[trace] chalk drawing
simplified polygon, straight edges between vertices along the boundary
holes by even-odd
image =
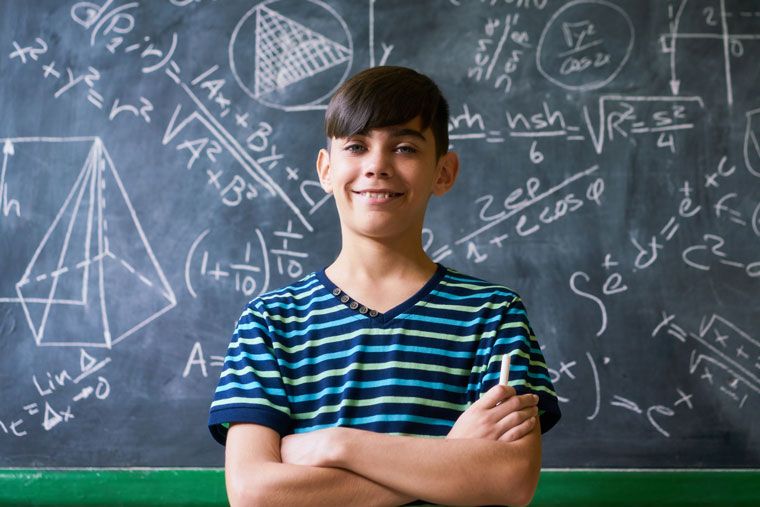
[[[19,303],[38,346],[112,347],[176,306],[176,298],[153,252],[113,161],[100,138],[38,138],[2,139],[30,150],[38,143],[90,142],[90,148],[78,176],[15,286],[16,297],[0,297],[0,303]]]
[[[243,16],[234,29],[229,46],[229,58],[234,77],[242,89],[253,99],[269,107],[287,110],[324,109],[323,101],[330,97],[347,75],[353,58],[352,40],[346,24],[333,8],[320,1],[296,2],[292,0],[271,0],[255,6]],[[329,27],[329,37],[309,27],[307,23],[313,26]]]

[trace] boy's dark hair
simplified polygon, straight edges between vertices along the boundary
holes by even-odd
[[[437,85],[428,77],[409,68],[393,66],[380,66],[367,69],[358,73],[342,84],[330,101],[325,116],[325,131],[328,141],[332,138],[343,138],[371,130],[405,123],[420,115],[423,130],[430,127],[434,135],[437,159],[448,151],[448,129],[449,109],[446,101]]]

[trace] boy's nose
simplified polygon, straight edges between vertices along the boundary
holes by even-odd
[[[365,176],[370,177],[386,178],[391,176],[393,173],[392,165],[388,157],[381,153],[380,154],[376,154],[368,159],[368,162],[365,168]]]

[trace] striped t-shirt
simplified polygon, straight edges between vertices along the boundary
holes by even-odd
[[[434,276],[412,297],[386,313],[372,312],[351,299],[329,280],[323,270],[310,274],[290,286],[261,295],[248,303],[234,331],[210,411],[209,426],[214,438],[224,445],[229,422],[255,423],[275,429],[281,436],[337,426],[350,427],[388,434],[445,437],[463,411],[498,381],[503,354],[511,355],[510,383],[520,394],[531,392],[538,395],[541,430],[547,431],[561,418],[556,396],[542,352],[530,326],[522,300],[510,289],[469,276],[439,264]]]

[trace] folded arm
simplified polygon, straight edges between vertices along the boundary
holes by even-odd
[[[434,503],[465,505],[527,505],[530,501],[538,481],[540,466],[540,430],[537,425],[526,437],[514,442],[492,441],[484,439],[434,439],[414,437],[394,436],[349,428],[333,428],[322,430],[322,435],[309,435],[311,439],[322,438],[322,454],[299,452],[299,457],[293,460],[308,466],[321,467],[338,467],[353,472],[396,491]]]
[[[528,505],[537,485],[541,461],[541,440],[535,400],[532,395],[515,396],[512,388],[496,385],[460,417],[446,439],[395,436],[339,427],[286,437],[282,442],[282,457],[285,462],[315,467],[330,467],[348,470],[391,489],[413,497],[436,503],[467,505],[497,504],[504,505]]]
[[[420,498],[430,502],[467,505],[497,504],[523,505],[528,503],[535,489],[540,465],[540,429],[537,423],[535,399],[528,395],[516,396],[512,388],[496,386],[461,415],[446,439],[436,439],[392,436],[347,428],[333,428],[288,436],[281,440],[276,432],[266,427],[250,424],[232,425],[227,436],[226,467],[227,490],[231,505],[357,505],[368,506],[401,505]]]
[[[227,437],[225,463],[225,474],[228,498],[231,506],[269,506],[298,505],[321,506],[396,506],[413,501],[413,497],[399,493],[345,469],[307,466],[283,463],[280,454],[280,436],[273,430],[263,426],[248,424],[240,424],[230,427]]]

